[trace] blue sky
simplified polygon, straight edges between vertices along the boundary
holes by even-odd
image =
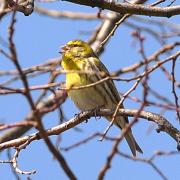
[[[48,17],[44,17],[36,13],[26,17],[22,14],[18,13],[14,40],[17,48],[18,58],[22,67],[26,68],[43,63],[49,59],[59,56],[59,47],[68,41],[74,39],[88,40],[91,34],[85,35],[79,32],[83,31],[91,33],[100,22],[96,20],[92,21],[85,21],[62,19],[53,19]],[[79,180],[88,179],[96,179],[98,172],[102,167],[106,160],[107,155],[110,152],[112,143],[107,141],[100,142],[95,138],[86,144],[63,154]],[[28,170],[34,169],[38,172],[30,177],[34,180],[45,179],[61,179],[66,180],[67,178],[57,162],[52,157],[43,141],[35,141],[28,146],[25,150],[22,150],[18,159],[19,168],[22,170]],[[141,55],[138,53],[139,45],[134,46],[132,40],[131,34],[132,30],[125,26],[121,26],[115,33],[106,47],[106,51],[100,57],[103,62],[111,72],[120,68],[128,66],[142,59]],[[151,133],[146,133],[152,124],[144,120],[140,120],[138,124],[133,127],[134,135],[145,153],[139,157],[149,157],[157,150],[169,151],[170,150],[176,150],[176,142],[164,133],[157,134],[154,128]],[[137,179],[154,179],[158,180],[162,178],[148,165],[141,163],[131,161],[117,155],[113,161],[112,168],[107,174],[105,179],[111,179],[115,180],[124,179],[132,180]],[[25,98],[19,95],[9,95],[7,96],[0,96],[0,107],[1,111],[0,120],[2,122],[12,123],[22,120],[30,110]],[[83,123],[78,126],[83,132],[77,132],[74,130],[69,130],[62,135],[62,139],[61,146],[64,147],[72,144],[98,131],[103,132],[109,123],[102,118],[98,120],[92,119],[87,123]],[[178,164],[180,160],[180,155],[174,156],[160,157],[154,162],[169,179],[180,179],[179,167]],[[161,71],[155,71],[150,77],[150,85],[173,101],[173,97],[171,91],[171,84]],[[40,4],[46,7],[59,10],[65,10],[89,12],[97,12],[97,8],[84,7],[64,2],[54,3]],[[146,40],[145,43],[145,50],[147,57],[161,47],[152,37],[145,33]],[[68,120],[71,118],[79,111],[69,99],[62,105]],[[0,164],[0,176],[2,180],[15,179],[8,164]],[[7,41],[7,31],[10,21],[11,15],[7,15],[0,23],[0,37]],[[47,128],[57,125],[58,121],[58,115],[56,111],[47,115],[43,120]],[[1,56],[0,65],[0,70],[4,70],[15,69],[10,61]],[[48,75],[43,75],[38,78],[30,80],[31,85],[45,84],[48,80]],[[133,83],[121,82],[115,82],[119,91],[125,92],[131,87]],[[175,113],[168,112],[163,115],[178,128],[180,127],[175,118]],[[129,100],[125,100],[125,107],[130,108],[137,108],[140,106]],[[123,141],[119,147],[123,152],[130,153],[127,144]],[[139,88],[131,95],[141,98],[143,89]],[[119,131],[116,127],[113,127],[108,134],[114,136],[118,135]],[[177,80],[180,76],[180,63],[177,61],[176,72]],[[145,109],[159,114],[159,109],[149,106]],[[7,159],[6,152],[2,152],[0,156],[1,161]],[[22,87],[21,83],[17,82],[12,84],[17,87]],[[177,22],[177,18],[170,18],[170,22]],[[164,66],[171,70],[171,62]],[[40,92],[33,92],[34,100]],[[27,175],[21,175],[21,179],[26,179]],[[0,43],[1,48],[6,49],[7,48]],[[57,137],[50,138],[55,142]],[[6,79],[0,77],[0,82]],[[34,132],[34,130],[30,130],[27,134]],[[64,75],[58,79],[65,79]],[[173,43],[173,38],[168,41]],[[154,99],[150,95],[148,99]],[[130,75],[126,75],[122,77],[127,77]],[[179,95],[179,90],[176,91]]]

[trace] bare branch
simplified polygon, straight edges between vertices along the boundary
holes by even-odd
[[[77,117],[73,118],[66,122],[60,125],[54,127],[50,129],[46,130],[46,132],[48,136],[57,135],[72,128],[93,116],[112,116],[114,112],[114,111],[106,109],[101,109],[96,112],[96,114],[95,115],[93,111],[85,111],[79,114],[78,115]],[[180,131],[173,126],[169,121],[160,115],[150,112],[145,111],[141,111],[139,114],[139,118],[142,118],[155,123],[158,125],[158,132],[162,131],[167,133],[170,136],[177,142],[178,146],[177,148],[179,148],[180,142]],[[23,144],[27,141],[32,141],[41,139],[41,137],[39,133],[35,133],[28,136],[24,136],[24,137],[12,140],[9,140],[0,144],[0,150],[6,149],[12,147],[17,147]],[[119,109],[117,115],[135,117],[139,111],[140,110],[126,109]]]
[[[57,91],[56,90],[56,95],[53,95],[53,94],[47,98],[48,99],[42,101],[37,105],[37,109],[41,118],[46,114],[49,112],[54,110],[63,103],[66,99],[67,95],[65,91],[61,90]],[[32,126],[21,126],[23,127],[18,127],[14,128],[11,130],[0,136],[0,143],[8,141],[19,137],[29,130]],[[26,116],[24,121],[28,121],[33,122],[35,118],[33,113],[31,112]]]
[[[34,7],[34,0],[26,0],[20,3],[17,2],[19,1],[7,0],[9,7],[10,7],[14,10],[15,9],[20,12],[24,13],[25,16],[30,16],[28,15],[32,14]]]
[[[104,9],[110,10],[118,13],[125,14],[133,14],[151,16],[164,17],[168,17],[174,16],[180,14],[180,6],[162,7],[155,7],[139,5],[124,3],[113,3],[103,0],[105,1],[92,0],[94,1],[88,0],[84,1],[78,0],[63,0],[66,1],[78,4],[93,7],[98,7]]]
[[[179,123],[180,121],[180,114],[178,110],[180,106],[179,107],[178,98],[175,88],[175,81],[176,83],[175,76],[175,68],[176,60],[178,59],[174,59],[172,62],[172,92],[174,96],[175,100],[176,108],[176,112],[178,119]]]
[[[36,12],[43,15],[49,16],[55,18],[62,18],[60,19],[66,18],[80,20],[93,20],[102,19],[106,19],[109,17],[105,17],[107,16],[100,14],[102,15],[98,16],[98,13],[85,13],[79,12],[65,11],[61,11],[46,9],[41,7],[35,6],[35,12]]]

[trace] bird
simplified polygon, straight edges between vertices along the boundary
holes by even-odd
[[[88,88],[72,89],[75,87],[85,86],[99,81],[103,78],[111,75],[105,66],[101,61],[89,44],[84,41],[76,39],[78,40],[72,40],[68,42],[63,46],[61,48],[60,53],[62,54],[61,63],[62,68],[67,71],[66,76],[66,88],[68,89],[67,93],[70,98],[74,103],[81,111],[90,110],[100,107],[115,110],[121,98],[115,85],[112,79],[108,79],[108,80],[94,86],[86,87]],[[128,144],[133,155],[136,156],[137,151],[143,154],[143,152],[133,136],[131,128],[125,135],[125,138]],[[122,129],[126,127],[129,122],[128,117],[122,116],[116,116],[114,122],[114,123],[118,128]],[[111,117],[107,116],[109,117],[105,117],[108,121],[112,121]],[[120,108],[125,108],[122,104]],[[87,73],[89,72],[95,72],[93,73]]]

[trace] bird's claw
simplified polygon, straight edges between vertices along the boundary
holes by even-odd
[[[96,120],[100,119],[102,117],[97,115],[100,110],[100,108],[101,108],[105,105],[100,105],[102,106],[98,106],[92,109],[91,112],[94,113],[94,116]]]

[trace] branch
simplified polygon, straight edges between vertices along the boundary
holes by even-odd
[[[93,7],[98,7],[102,9],[106,9],[112,11],[122,14],[132,14],[149,16],[164,17],[169,17],[180,14],[180,6],[162,7],[156,7],[139,5],[124,3],[113,3],[103,0],[104,1],[94,0],[88,0],[84,1],[80,0],[63,0],[66,1],[78,4]]]
[[[19,1],[7,0],[8,2],[9,7],[10,7],[14,10],[15,8],[17,12],[18,11],[24,13],[25,16],[29,16],[31,13],[32,15],[32,13],[34,9],[34,0],[24,0],[23,2],[19,3],[17,2]]]
[[[148,57],[147,58],[147,63],[151,63],[153,61],[159,58],[159,56],[170,51],[171,50],[172,50],[178,46],[180,46],[180,42],[175,42],[171,44],[167,44],[162,47],[159,49],[154,53]],[[140,60],[140,61],[129,66],[123,68],[113,73],[110,74],[113,76],[118,76],[125,73],[132,72],[138,70],[138,68],[142,67],[144,64],[145,66],[145,62],[142,60]]]
[[[48,136],[57,135],[72,128],[86,120],[92,117],[99,116],[112,116],[114,112],[110,110],[106,109],[100,109],[100,110],[96,112],[96,114],[92,111],[85,111],[77,115],[77,117],[73,118],[66,122],[54,127],[50,129],[47,129],[46,132]],[[177,148],[179,151],[180,147],[180,131],[177,129],[166,119],[164,117],[154,113],[145,111],[141,111],[139,114],[139,118],[142,118],[153,122],[157,124],[158,126],[157,132],[159,133],[161,131],[165,132],[174,139],[177,143]],[[12,147],[17,147],[25,143],[28,141],[32,142],[32,141],[41,139],[41,137],[39,133],[35,133],[33,134],[9,141],[0,144],[0,150],[6,149]],[[139,111],[140,110],[130,109],[119,109],[118,113],[117,114],[122,116],[126,116],[135,117]]]
[[[79,12],[65,11],[61,11],[48,9],[37,6],[35,6],[34,11],[38,13],[43,15],[55,18],[59,18],[63,19],[63,18],[79,20],[92,20],[103,19],[107,19],[109,18],[104,15],[100,14],[100,16],[98,16],[98,13],[85,13]]]
[[[120,72],[116,72],[109,76],[107,76],[98,81],[83,86],[73,87],[68,88],[64,87],[60,88],[62,90],[67,90],[65,91],[72,90],[76,90],[93,87],[94,86],[102,83],[111,79],[113,80],[120,81],[127,81],[127,82],[141,78],[141,79],[146,76],[153,72],[155,70],[160,67],[164,64],[172,60],[177,59],[180,55],[180,51],[177,51],[175,54],[171,55],[163,60],[162,61],[158,61],[154,66],[150,67],[142,73],[134,77],[130,78],[120,78],[116,76]],[[4,87],[0,85],[0,95],[3,94],[3,95],[7,94],[18,93],[25,94],[26,90],[25,88],[13,89],[8,87]],[[30,87],[29,86],[29,90],[33,90],[48,89],[52,87],[55,87],[60,85],[62,83],[58,83],[54,82],[56,83],[50,83],[45,85],[41,85]],[[76,70],[71,71],[67,70],[69,71],[60,71],[66,73],[70,73],[75,72],[83,74],[96,74],[96,72],[90,71],[84,71]],[[104,74],[100,72],[100,75],[104,75]]]
[[[60,90],[55,92],[57,93],[54,95],[53,94],[46,99],[47,100],[43,100],[37,105],[37,109],[39,112],[39,116],[41,116],[41,118],[46,114],[56,109],[66,100],[67,95],[65,91],[64,90]],[[1,143],[15,139],[21,136],[25,133],[30,129],[33,127],[31,126],[23,126],[21,127],[16,127],[8,131],[4,134],[0,136],[0,143]],[[24,121],[26,121],[30,122],[34,121],[35,117],[34,118],[34,113],[30,112],[27,116]]]

